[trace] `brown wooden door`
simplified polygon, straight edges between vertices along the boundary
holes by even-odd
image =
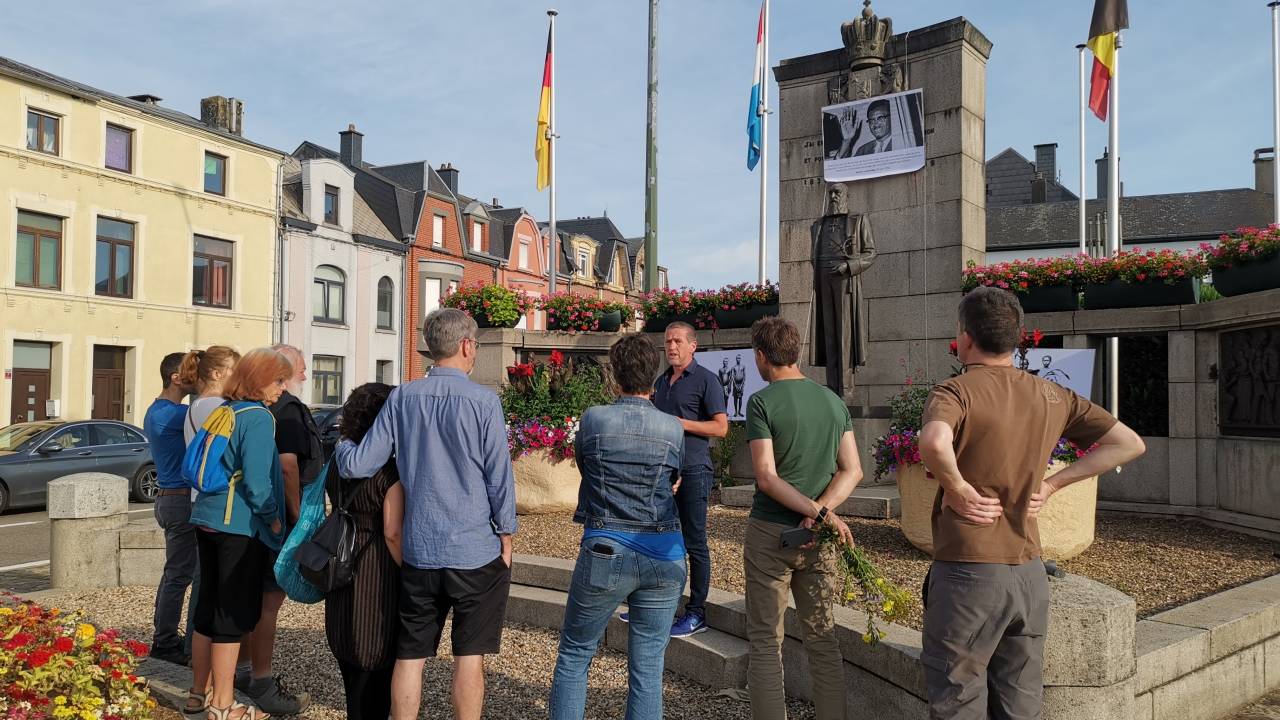
[[[46,405],[49,398],[51,383],[51,372],[47,370],[15,369],[13,371],[11,405],[11,423],[47,420]]]
[[[124,370],[95,370],[93,376],[93,398],[92,419],[123,420],[124,390]]]

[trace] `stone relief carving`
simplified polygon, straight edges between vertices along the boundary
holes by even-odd
[[[1218,381],[1220,430],[1222,434],[1271,437],[1280,437],[1280,325],[1224,332],[1219,335],[1219,368]]]

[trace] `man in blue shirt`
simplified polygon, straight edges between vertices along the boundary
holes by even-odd
[[[154,516],[159,526],[164,530],[166,558],[163,572],[156,596],[153,621],[154,633],[150,656],[182,665],[189,663],[189,644],[178,633],[178,624],[186,591],[192,580],[197,560],[195,529],[189,522],[191,510],[191,491],[182,476],[181,466],[185,450],[183,427],[188,407],[181,401],[194,389],[178,380],[184,353],[171,353],[164,357],[160,366],[162,392],[146,411],[143,426],[156,467],[158,490],[154,505]]]
[[[426,377],[394,389],[372,427],[358,445],[346,439],[335,450],[334,460],[343,478],[369,478],[394,456],[404,493],[403,556],[399,613],[401,628],[392,683],[392,719],[409,720],[418,716],[425,658],[435,656],[449,609],[453,608],[452,651],[454,656],[453,703],[456,718],[480,719],[484,700],[484,655],[498,653],[510,582],[511,540],[517,528],[513,474],[502,407],[495,393],[467,379],[477,360],[476,321],[459,309],[443,308],[431,312],[423,323],[423,335],[435,364]]]
[[[671,633],[673,637],[686,637],[706,630],[705,607],[710,581],[710,558],[706,535],[706,523],[709,491],[714,481],[708,438],[726,436],[728,427],[724,390],[715,373],[699,365],[693,357],[697,347],[696,331],[688,323],[674,322],[667,327],[664,342],[666,358],[670,367],[655,380],[653,402],[656,408],[677,418],[685,431],[682,466],[676,494],[682,532],[689,557],[690,596],[683,616],[675,619]]]

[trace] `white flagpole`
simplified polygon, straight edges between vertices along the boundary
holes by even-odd
[[[759,78],[761,85],[761,93],[758,110],[760,116],[761,132],[760,163],[759,234],[758,283],[765,284],[767,277],[766,269],[767,229],[768,145],[768,90],[769,58],[769,0],[764,0],[763,15],[763,49],[764,61],[761,71],[763,76]]]
[[[1079,81],[1079,106],[1078,110],[1079,140],[1078,150],[1079,158],[1079,216],[1078,227],[1079,251],[1082,255],[1087,253],[1087,223],[1086,219],[1087,209],[1087,181],[1086,122],[1087,92],[1085,44],[1076,45],[1078,51]]]
[[[1108,254],[1113,256],[1122,250],[1121,232],[1119,160],[1120,162],[1118,90],[1118,59],[1122,45],[1121,33],[1117,31],[1115,42],[1109,89],[1109,135],[1110,155],[1108,169],[1108,191],[1107,234]],[[1110,390],[1109,402],[1111,414],[1119,418],[1119,337],[1108,337],[1108,374]]]
[[[550,167],[549,180],[549,212],[550,216],[549,261],[550,265],[549,282],[550,295],[557,292],[557,275],[559,254],[557,224],[556,189],[556,166],[555,153],[557,142],[555,131],[555,19],[559,12],[554,9],[548,9],[549,22],[551,82],[547,135]]]
[[[1280,0],[1268,3],[1271,10],[1272,30],[1273,90],[1273,222],[1280,225]]]

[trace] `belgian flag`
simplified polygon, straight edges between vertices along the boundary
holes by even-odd
[[[1108,114],[1108,98],[1111,81],[1115,74],[1115,64],[1117,37],[1120,30],[1128,28],[1127,0],[1095,0],[1089,35],[1088,46],[1094,55],[1089,100],[1089,107],[1099,119],[1105,121]]]
[[[537,163],[537,190],[540,191],[550,184],[551,167],[550,140],[548,133],[550,121],[552,82],[552,37],[549,29],[538,115],[535,145],[535,156]]]

